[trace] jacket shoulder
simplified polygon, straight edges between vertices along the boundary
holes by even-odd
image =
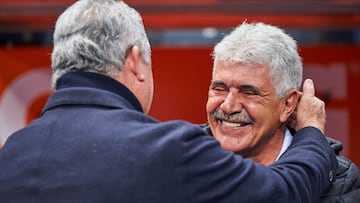
[[[356,203],[360,202],[360,171],[356,164],[346,157],[341,155],[336,156],[338,163],[338,167],[336,173],[336,181],[330,185],[327,191],[322,194],[320,202],[326,203],[333,202]]]

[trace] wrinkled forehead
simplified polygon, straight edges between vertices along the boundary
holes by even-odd
[[[214,64],[213,77],[216,73],[225,72],[229,72],[233,74],[239,74],[237,73],[248,74],[261,74],[259,73],[266,74],[269,78],[270,74],[269,76],[270,69],[268,65],[265,65],[260,63],[248,62],[238,61],[234,61],[227,59],[225,60],[219,60]]]
[[[229,86],[238,86],[244,84],[257,84],[262,86],[263,84],[273,86],[271,82],[270,75],[270,69],[266,65],[256,64],[249,64],[240,62],[236,63],[229,61],[218,61],[212,77],[212,81],[221,81],[225,84]]]

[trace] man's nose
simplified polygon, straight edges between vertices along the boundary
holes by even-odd
[[[230,91],[229,92],[226,97],[222,104],[220,105],[220,109],[228,114],[231,114],[235,112],[241,112],[242,108],[243,108],[242,104],[242,100],[240,95],[238,92]]]

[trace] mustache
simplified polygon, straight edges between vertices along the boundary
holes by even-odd
[[[229,114],[219,109],[216,109],[212,114],[212,115],[215,119],[224,120],[229,120],[237,122],[246,123],[253,123],[254,121],[244,109],[241,110],[241,112],[236,112]]]

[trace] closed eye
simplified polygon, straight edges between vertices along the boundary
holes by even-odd
[[[260,89],[257,88],[257,87],[250,85],[240,85],[242,86],[238,87],[240,93],[242,93],[248,95],[261,95],[261,93]]]
[[[212,81],[210,88],[212,90],[220,92],[227,91],[228,91],[228,87],[225,85],[226,84],[220,81]]]

